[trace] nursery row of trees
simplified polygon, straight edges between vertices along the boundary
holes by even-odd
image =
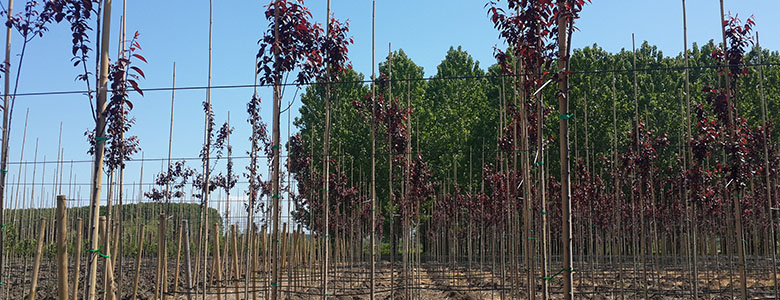
[[[211,29],[209,25],[209,68],[204,110],[204,133],[198,170],[170,160],[170,136],[167,168],[154,177],[154,188],[143,196],[157,203],[157,283],[154,296],[164,299],[178,286],[181,242],[177,244],[176,272],[169,274],[170,238],[187,224],[183,206],[170,205],[183,198],[189,185],[201,207],[193,251],[185,241],[186,266],[188,294],[196,288],[203,298],[215,287],[221,295],[220,222],[210,211],[212,193],[220,188],[229,200],[231,192],[246,195],[241,267],[238,263],[237,233],[233,232],[233,271],[243,270],[245,298],[256,291],[256,274],[273,300],[283,292],[284,266],[308,254],[309,284],[317,273],[322,298],[330,296],[331,256],[344,263],[346,254],[359,250],[371,267],[365,279],[374,298],[377,247],[382,239],[390,243],[391,295],[411,299],[412,279],[422,264],[421,254],[438,260],[463,261],[499,260],[501,292],[533,299],[540,293],[547,300],[557,275],[563,277],[560,291],[566,299],[573,299],[574,257],[589,257],[591,269],[608,254],[622,273],[626,256],[630,258],[645,299],[652,284],[647,275],[666,254],[684,254],[693,260],[674,262],[690,266],[690,292],[698,299],[698,256],[727,254],[729,266],[736,259],[742,299],[748,296],[747,268],[760,260],[747,257],[772,257],[772,270],[777,268],[774,218],[778,157],[772,132],[780,103],[766,99],[780,88],[780,54],[761,50],[753,33],[754,21],[722,16],[722,44],[709,43],[678,55],[668,56],[649,44],[612,54],[596,46],[573,51],[570,41],[585,0],[488,1],[485,8],[505,47],[494,47],[496,62],[485,70],[461,48],[450,48],[431,79],[402,51],[391,51],[369,80],[351,68],[347,54],[350,45],[349,24],[331,16],[329,1],[325,25],[315,22],[302,0],[272,0],[263,14],[269,23],[259,42],[255,83],[273,87],[271,130],[259,116],[263,105],[256,91],[246,103],[250,145],[246,170],[233,170],[230,117],[220,126],[211,106]],[[67,21],[73,32],[73,60],[87,89],[96,128],[85,133],[94,157],[88,226],[84,298],[98,298],[98,264],[103,264],[102,286],[107,299],[122,298],[122,288],[115,288],[114,259],[103,253],[124,252],[125,222],[132,224],[123,204],[125,162],[138,152],[139,139],[128,132],[133,124],[131,95],[143,96],[139,34],[126,37],[123,18],[119,52],[113,61],[109,59],[111,0],[28,1],[23,14],[14,15],[8,6],[9,25],[28,39],[43,35],[48,24]],[[282,146],[280,127],[282,85],[306,86],[296,124],[300,131]],[[4,194],[13,92],[9,92],[9,61],[7,49],[0,196]],[[295,221],[309,229],[310,237],[290,243],[280,218],[283,199],[293,203]],[[90,35],[96,20],[96,54],[92,62]],[[249,182],[242,192],[234,188],[240,175]],[[401,254],[401,273],[395,272],[397,252]],[[15,229],[30,239],[35,233],[20,228]],[[255,265],[260,256],[264,267],[261,275]],[[285,145],[290,155],[286,161],[280,156]],[[262,155],[268,158],[268,166],[260,165]],[[104,177],[109,187],[101,197]]]
[[[500,105],[501,75],[500,65],[494,64],[485,70],[461,47],[451,47],[429,81],[422,70],[403,50],[394,51],[392,56],[393,72],[393,89],[402,93],[401,98],[406,98],[406,90],[410,90],[412,110],[412,136],[413,144],[420,140],[420,151],[427,161],[436,167],[431,170],[438,179],[452,173],[454,163],[459,164],[458,179],[461,185],[480,186],[481,152],[488,158],[495,157]],[[626,50],[616,53],[610,53],[597,45],[575,50],[572,55],[572,111],[576,117],[572,119],[572,151],[582,158],[585,153],[585,108],[589,110],[588,131],[591,160],[611,153],[613,140],[612,116],[613,100],[612,82],[614,77],[615,87],[618,139],[619,144],[626,145],[630,138],[627,133],[632,127],[634,114],[632,64],[632,51]],[[685,73],[681,68],[684,64],[682,53],[671,57],[646,42],[636,49],[638,88],[638,104],[648,126],[658,132],[666,132],[677,148],[683,124],[680,118],[680,100],[684,91]],[[334,106],[331,134],[332,144],[339,149],[339,158],[347,168],[353,168],[355,177],[361,169],[364,174],[370,169],[370,128],[362,124],[363,116],[353,108],[352,101],[358,100],[370,92],[370,86],[359,82],[367,80],[366,76],[349,69],[341,76],[344,83],[334,84],[340,99]],[[324,100],[324,88],[321,84],[308,87],[302,94],[300,116],[294,122],[302,138],[317,145],[322,143]],[[706,95],[701,89],[712,82],[718,82],[718,63],[709,56],[715,48],[714,41],[701,45],[693,44],[690,56],[691,71],[690,76],[692,99],[702,99]],[[761,123],[758,72],[754,71],[744,76],[742,100],[736,104],[751,126]],[[772,66],[764,69],[764,87],[767,96],[780,92],[780,68]],[[780,101],[769,96],[767,103],[770,120],[780,118]],[[763,63],[768,64],[780,64],[780,53],[763,49]],[[386,195],[387,174],[380,172],[377,176],[378,195]],[[746,54],[746,63],[755,64],[758,60],[756,47]],[[667,162],[674,160],[675,151],[660,152],[660,161]],[[551,136],[558,128],[554,121],[545,125],[546,136]],[[313,147],[315,164],[320,165],[322,147]],[[377,156],[386,157],[387,144],[378,144]],[[388,74],[387,60],[379,64],[379,73]],[[473,171],[469,178],[469,148],[473,151],[472,159]],[[376,161],[380,169],[387,169],[387,160]],[[551,155],[557,154],[557,149],[551,148]],[[552,89],[543,92],[553,95]]]
[[[698,297],[697,255],[727,254],[729,266],[735,258],[742,298],[748,293],[746,256],[776,256],[774,217],[777,158],[772,121],[779,113],[777,100],[767,99],[779,84],[778,54],[758,47],[754,20],[723,16],[723,44],[709,43],[686,52],[670,58],[646,42],[637,49],[610,54],[596,45],[569,53],[566,37],[584,1],[565,2],[561,8],[549,1],[508,1],[502,9],[499,2],[488,2],[488,14],[509,48],[495,50],[497,62],[485,71],[462,48],[450,48],[431,79],[402,51],[390,52],[370,85],[363,84],[365,76],[347,68],[336,84],[329,81],[308,87],[302,97],[303,106],[295,123],[301,131],[290,141],[291,169],[297,182],[296,219],[327,240],[336,232],[337,239],[378,230],[403,257],[403,274],[407,274],[412,247],[421,247],[423,253],[452,257],[484,255],[490,241],[500,238],[502,261],[507,253],[512,295],[520,292],[520,281],[525,281],[525,295],[533,300],[539,280],[545,299],[549,294],[549,279],[564,273],[564,295],[571,298],[571,253],[635,257],[634,268],[642,270],[641,289],[648,298],[648,265],[656,256],[683,253],[691,258],[690,293]],[[370,226],[371,203],[378,200],[381,214],[377,226]],[[564,268],[550,268],[550,257],[560,255]],[[555,25],[565,12],[568,26]],[[335,145],[336,153],[329,153],[327,145]]]

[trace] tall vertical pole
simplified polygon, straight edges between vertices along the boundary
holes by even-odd
[[[185,256],[186,264],[187,286],[187,296],[188,300],[192,300],[193,281],[193,277],[191,263],[191,253],[190,246],[191,248],[190,237],[189,222],[187,219],[183,219],[182,224],[185,236],[184,240]]]
[[[372,101],[371,126],[371,213],[371,226],[370,230],[371,234],[370,239],[370,266],[370,300],[375,300],[375,286],[376,282],[375,277],[376,265],[375,267],[376,257],[376,235],[375,231],[376,227],[376,188],[375,184],[376,174],[376,128],[375,124],[376,104],[376,91],[375,82],[376,78],[375,53],[375,31],[376,1],[372,0],[372,66],[371,85]]]
[[[271,300],[278,300],[279,280],[279,199],[280,193],[279,170],[280,120],[280,80],[278,74],[279,70],[277,69],[274,77],[273,92],[272,146],[273,155],[272,160],[272,232],[273,236],[271,239],[272,249],[271,253],[273,262],[271,288]],[[274,27],[274,32],[275,44],[277,47],[280,41],[279,32],[280,12],[279,1],[276,1],[274,10],[275,14]],[[277,50],[274,59],[277,63],[280,58]]]
[[[571,199],[570,190],[569,141],[568,129],[570,114],[569,116],[568,87],[568,54],[567,27],[569,22],[568,17],[564,14],[558,14],[558,43],[559,47],[558,52],[558,77],[559,118],[560,150],[561,194],[562,222],[563,278],[563,295],[565,300],[573,300],[574,296],[573,286],[572,253]],[[566,8],[566,0],[557,0],[558,11],[564,11]]]
[[[768,148],[769,140],[767,133],[768,128],[765,128],[762,132],[764,143],[763,147],[764,153],[764,168],[767,191],[767,211],[770,222],[770,232],[771,236],[769,240],[771,244],[770,250],[772,254],[772,265],[777,266],[776,242],[774,217],[775,218],[773,210],[774,199],[772,194],[770,171],[769,154]],[[756,46],[758,54],[758,65],[759,87],[761,103],[762,119],[762,126],[767,126],[767,109],[765,93],[763,82],[762,49],[759,41],[758,32],[756,32]],[[771,269],[773,270],[773,283],[776,300],[780,296],[780,292],[778,290],[778,283],[777,279],[778,271],[776,267]]]
[[[5,189],[7,170],[7,162],[10,132],[9,128],[10,122],[10,98],[9,94],[10,90],[10,62],[12,26],[7,26],[6,33],[6,42],[4,66],[5,67],[4,78],[3,116],[2,133],[2,149],[0,152],[0,224],[5,224]],[[0,277],[4,274],[5,254],[5,234],[3,231],[0,235]],[[9,25],[13,16],[12,10],[13,6],[13,0],[8,0],[7,14]]]
[[[169,132],[168,155],[167,160],[167,164],[168,172],[170,172],[171,166],[172,141],[172,137],[174,118],[175,89],[176,75],[176,62],[173,63],[172,78],[171,101],[170,119]],[[166,196],[165,211],[169,212],[170,197],[167,196],[170,189],[169,183],[166,183]]]
[[[78,299],[79,278],[81,265],[82,242],[83,222],[82,218],[77,218],[77,223],[75,231],[76,231],[75,256],[75,266],[72,290],[72,299]]]
[[[203,157],[204,161],[203,167],[202,208],[202,221],[200,225],[200,239],[199,244],[202,244],[201,250],[203,271],[202,278],[203,286],[201,299],[206,300],[207,273],[208,263],[207,265],[208,239],[208,220],[209,198],[209,157],[210,153],[209,148],[208,126],[210,121],[211,107],[210,97],[211,93],[212,67],[212,40],[213,18],[213,0],[209,0],[209,24],[208,63],[208,71],[206,96],[207,108],[205,119],[204,144],[204,153]],[[199,269],[196,262],[196,275]]]
[[[687,35],[687,19],[686,4],[685,0],[682,0],[683,10],[684,51],[685,75],[685,79],[686,123],[686,141],[685,146],[687,150],[687,161],[693,164],[692,150],[688,144],[692,137],[691,132],[690,109],[690,77]],[[692,204],[692,229],[691,227],[692,239],[693,289],[694,299],[698,299],[698,265],[697,260],[698,256],[697,249],[698,245],[697,238],[697,230],[698,226],[696,210],[696,204],[695,200]],[[687,187],[684,195],[687,197]]]
[[[39,278],[40,265],[42,253],[42,250],[46,228],[46,219],[41,217],[40,222],[40,229],[38,237],[38,241],[35,253],[35,258],[31,280],[31,286],[28,300],[35,300],[37,293],[37,289]]]
[[[56,212],[57,226],[57,271],[58,293],[58,299],[63,300],[68,300],[68,264],[67,241],[67,236],[68,232],[67,227],[66,204],[66,197],[63,195],[57,195],[57,208]]]
[[[98,95],[96,101],[96,114],[97,119],[94,136],[95,136],[95,148],[92,175],[91,197],[90,202],[92,216],[91,220],[90,250],[98,250],[99,231],[100,199],[103,174],[103,165],[106,139],[105,135],[106,117],[105,113],[107,96],[108,83],[109,47],[105,46],[100,48],[101,56],[99,70],[100,68],[98,91]],[[90,265],[88,285],[88,300],[95,300],[97,296],[96,276],[98,264],[98,251],[90,253]],[[111,8],[112,0],[103,0],[103,8],[101,45],[108,45],[110,41],[110,30]]]
[[[330,124],[330,87],[330,68],[326,63],[325,106],[325,123],[323,157],[323,168],[324,186],[323,193],[324,207],[323,222],[324,226],[323,231],[324,233],[322,271],[322,290],[321,299],[325,300],[328,295],[328,280],[329,258],[330,255],[329,250],[330,241],[329,234],[329,170]],[[326,37],[330,36],[330,13],[331,1],[327,0],[326,19]]]

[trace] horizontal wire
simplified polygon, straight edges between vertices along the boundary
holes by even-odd
[[[36,161],[16,161],[6,162],[10,165],[54,164],[87,163],[92,163],[95,161],[85,159],[83,160],[58,160]],[[396,155],[418,154],[429,155],[439,155],[447,153],[456,154],[467,154],[468,152],[464,150],[459,150],[451,151],[444,150],[440,151],[417,151],[396,153]],[[614,149],[609,144],[604,146],[577,147],[577,149],[582,150],[605,151]],[[125,161],[125,163],[155,161],[167,161],[167,158],[144,158],[142,159],[130,159]],[[171,158],[171,162],[180,161],[202,160],[198,157],[181,157],[177,158]],[[502,152],[523,152],[527,151],[536,152],[538,149],[516,149],[507,151],[499,150]],[[354,158],[354,155],[346,153],[340,154],[329,154],[330,157],[341,157]],[[671,143],[663,147],[670,148],[682,148],[686,146],[678,143]],[[633,145],[629,146],[625,146],[617,147],[616,150],[621,150],[634,149]],[[246,156],[235,156],[230,159],[249,159],[252,157]],[[262,155],[258,155],[257,159],[268,159],[273,156]],[[219,159],[212,157],[211,162],[218,160],[227,160],[226,156]],[[280,155],[281,158],[287,158],[291,155]],[[474,152],[478,153],[480,152],[474,149]],[[570,149],[575,148],[571,145]]]
[[[767,66],[769,67],[780,66],[780,63],[761,63],[759,64],[710,65],[700,66],[692,66],[656,67],[629,69],[611,70],[571,71],[571,74],[593,74],[616,73],[641,72],[664,71],[679,71],[687,69],[713,69],[737,66],[749,67],[754,66]],[[483,75],[463,76],[433,76],[417,78],[401,78],[387,79],[392,82],[428,81],[447,80],[480,79],[489,79],[524,76],[533,75],[542,76],[548,73],[519,73],[517,74]],[[196,86],[146,88],[141,90],[145,92],[153,91],[190,90],[221,89],[236,89],[262,87],[272,87],[274,84],[238,84],[232,85]],[[70,91],[50,91],[18,93],[14,96],[34,96],[57,95],[82,94],[93,93],[95,90],[72,90]],[[379,80],[369,80],[362,80],[326,82],[316,82],[303,84],[289,83],[280,83],[279,86],[310,86],[330,84],[363,84],[375,82],[379,82]],[[135,89],[127,89],[132,92]],[[6,94],[0,94],[3,98]]]

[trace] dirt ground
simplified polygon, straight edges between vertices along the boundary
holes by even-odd
[[[392,274],[388,262],[379,262],[377,266],[376,285],[377,299],[527,299],[526,272],[510,277],[511,271],[508,266],[504,278],[500,267],[487,264],[481,268],[476,265],[428,262],[408,272],[410,276],[405,276],[400,264],[396,264]],[[601,268],[582,266],[574,274],[575,291],[578,299],[643,299],[646,286],[648,299],[693,299],[691,292],[692,277],[690,271],[684,268],[650,268],[644,276],[641,268],[612,268],[608,266]],[[353,265],[336,265],[331,269],[328,288],[331,299],[346,300],[369,299],[370,283],[368,264]],[[735,269],[725,265],[704,267],[699,270],[699,299],[730,299],[739,295],[738,274]],[[279,286],[280,299],[320,299],[321,279],[317,271],[312,273],[307,267],[283,269]],[[31,285],[32,261],[11,260],[2,288],[8,299],[28,299]],[[751,299],[775,299],[770,265],[763,268],[754,267],[748,275],[748,293]],[[231,279],[223,281],[210,283],[205,299],[230,300],[244,299],[245,279]],[[42,260],[36,299],[56,299],[56,272],[54,260]],[[153,299],[156,279],[155,258],[142,259],[142,270],[139,283],[138,299]],[[135,259],[124,259],[121,271],[117,270],[117,281],[122,291],[119,299],[131,299],[135,270]],[[249,285],[249,299],[270,299],[270,282],[266,273],[257,272]],[[542,299],[543,283],[548,283],[550,299],[562,299],[562,276],[558,275],[547,280],[535,278],[537,299]],[[187,299],[183,270],[176,299]],[[79,299],[84,299],[84,279],[79,280]],[[72,287],[73,270],[71,266],[69,283]],[[175,266],[171,262],[169,271],[173,273]],[[192,299],[202,299],[200,294],[195,294]],[[82,277],[87,266],[82,265]],[[646,284],[642,284],[642,278],[647,278]],[[171,275],[169,286],[174,281]],[[390,287],[395,287],[392,296]],[[101,266],[98,274],[103,274]],[[174,299],[170,293],[168,299]]]

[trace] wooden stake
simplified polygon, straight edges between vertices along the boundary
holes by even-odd
[[[376,105],[372,105],[371,124],[371,171],[371,203],[370,254],[370,300],[375,300],[376,272],[376,235],[375,231],[376,227],[376,208],[377,204],[376,199],[376,187],[375,182],[376,174],[376,128],[375,123]],[[376,1],[374,0],[372,2],[372,80],[371,85],[372,99],[375,99],[376,88],[375,79],[376,81],[375,46],[375,31]]]
[[[68,264],[67,241],[67,236],[68,232],[67,227],[66,202],[66,197],[63,195],[57,195],[57,209],[56,213],[57,227],[57,265],[58,299],[64,300],[68,300]]]
[[[185,247],[185,258],[187,266],[186,265],[187,285],[187,299],[192,300],[193,281],[193,277],[191,265],[190,233],[188,221],[187,219],[182,219],[182,226],[184,230],[184,235],[185,239],[184,243]]]
[[[91,207],[91,249],[95,251],[98,247],[98,219],[100,215],[100,198],[103,174],[103,165],[105,150],[105,138],[106,116],[105,111],[107,104],[109,57],[109,49],[108,45],[110,40],[111,10],[112,0],[103,0],[102,11],[103,9],[101,37],[101,45],[107,45],[99,49],[101,53],[98,92],[96,103],[95,114],[97,118],[95,130],[95,143],[94,160],[92,172],[91,199],[90,203]],[[97,256],[97,252],[92,252],[91,263],[89,272],[88,289],[88,300],[95,300],[97,296],[96,276],[98,263]]]
[[[177,299],[178,286],[179,280],[181,259],[181,252],[183,229],[184,224],[182,223],[180,226],[177,243],[176,265],[173,286],[172,295],[173,293],[173,299]]]
[[[219,227],[219,224],[215,223],[214,226],[214,258],[213,262],[214,266],[214,269],[212,273],[212,277],[216,277],[217,293],[217,299],[220,300],[222,299],[222,291],[221,287],[222,283],[222,266],[220,256],[220,241],[219,241],[221,234]]]
[[[329,296],[328,291],[328,277],[330,253],[329,220],[329,213],[330,209],[329,202],[329,191],[328,191],[330,179],[329,173],[330,159],[330,137],[331,115],[330,106],[331,101],[330,84],[326,82],[325,95],[325,121],[323,155],[323,166],[322,173],[324,177],[324,182],[323,199],[324,205],[323,224],[324,239],[323,248],[324,254],[322,274],[322,290],[321,299],[324,300]],[[326,19],[326,37],[330,36],[330,13],[331,1],[327,0]],[[326,63],[326,74],[330,74],[329,66]],[[277,222],[276,218],[274,221]]]
[[[139,242],[137,258],[136,263],[136,269],[134,283],[133,287],[132,300],[136,300],[138,291],[140,275],[141,264],[144,245],[144,235],[145,229],[144,231],[145,225],[140,223],[139,232]]]
[[[232,260],[233,276],[234,280],[238,280],[240,276],[239,273],[237,241],[237,234],[236,225],[232,223],[231,227],[232,245]],[[236,298],[239,295],[238,290],[238,286],[237,282],[235,286]]]
[[[271,204],[272,222],[271,255],[273,260],[273,264],[271,288],[271,300],[275,300],[279,299],[279,210],[280,184],[279,180],[280,154],[280,110],[281,92],[280,87],[281,83],[278,77],[274,79],[273,90],[273,106],[272,129],[272,143],[273,147],[271,173],[272,199]],[[275,43],[278,43],[280,39],[279,33],[280,13],[279,2],[274,2],[275,7],[274,26],[274,31]],[[278,51],[274,56],[275,65],[280,59]]]
[[[105,261],[104,262],[104,280],[105,300],[110,300],[117,299],[117,295],[115,293],[116,289],[113,274],[114,273],[113,266],[111,258],[108,254],[104,254]],[[108,216],[101,216],[99,221],[99,225],[100,235],[103,245],[105,245],[101,251],[105,251],[106,253],[110,253],[108,247],[110,237],[109,235],[108,220]]]
[[[73,283],[72,292],[72,299],[79,299],[78,295],[79,281],[81,262],[82,244],[83,222],[82,218],[77,218],[77,225],[75,229],[77,237],[75,247],[76,247],[75,254],[75,263]]]
[[[38,282],[39,277],[40,263],[42,252],[43,243],[45,233],[46,225],[46,219],[41,217],[38,239],[38,243],[36,249],[36,253],[33,270],[32,276],[31,291],[29,296],[29,300],[35,300]]]
[[[684,49],[685,75],[686,118],[686,141],[685,146],[687,150],[687,162],[693,163],[692,149],[688,146],[688,142],[692,137],[691,133],[690,110],[690,96],[689,61],[687,35],[687,17],[685,0],[682,0],[683,12]],[[697,229],[698,225],[696,213],[696,205],[695,201],[692,205],[692,222],[693,224],[691,229],[692,237],[692,251],[693,259],[692,263],[693,271],[693,291],[694,299],[699,299],[698,292],[698,265],[697,261],[698,255],[697,246]],[[687,185],[684,192],[687,200]]]
[[[6,33],[6,42],[4,66],[5,66],[4,75],[5,75],[4,82],[3,113],[2,136],[2,149],[0,152],[0,168],[5,172],[0,172],[0,224],[5,224],[5,186],[7,170],[7,161],[9,145],[8,138],[10,134],[9,126],[11,117],[9,108],[10,107],[10,68],[11,46],[12,26],[7,26]],[[0,236],[0,275],[4,274],[5,258],[5,233]],[[8,0],[7,21],[11,24],[13,13],[12,14],[13,0]]]
[[[157,251],[158,249],[157,264],[157,278],[155,286],[155,294],[154,299],[163,298],[165,293],[164,283],[165,281],[165,261],[164,263],[165,255],[164,248],[165,238],[164,240],[166,219],[164,213],[159,215],[158,232],[157,231],[158,244]]]
[[[762,49],[759,41],[758,32],[756,32],[756,46],[758,54],[758,66],[759,86],[761,102],[762,120],[762,126],[767,126],[767,107],[764,87],[763,82]],[[770,222],[770,232],[771,236],[769,240],[771,244],[770,250],[772,254],[772,265],[776,267],[777,263],[776,244],[777,246],[774,221],[775,216],[772,205],[774,200],[772,197],[772,188],[767,188],[767,211]],[[768,149],[769,139],[765,129],[762,133],[764,142],[763,144],[764,158],[764,174],[766,187],[772,187],[770,173],[769,153]],[[780,298],[780,293],[777,280],[778,272],[777,267],[773,268],[772,280],[776,299]]]

